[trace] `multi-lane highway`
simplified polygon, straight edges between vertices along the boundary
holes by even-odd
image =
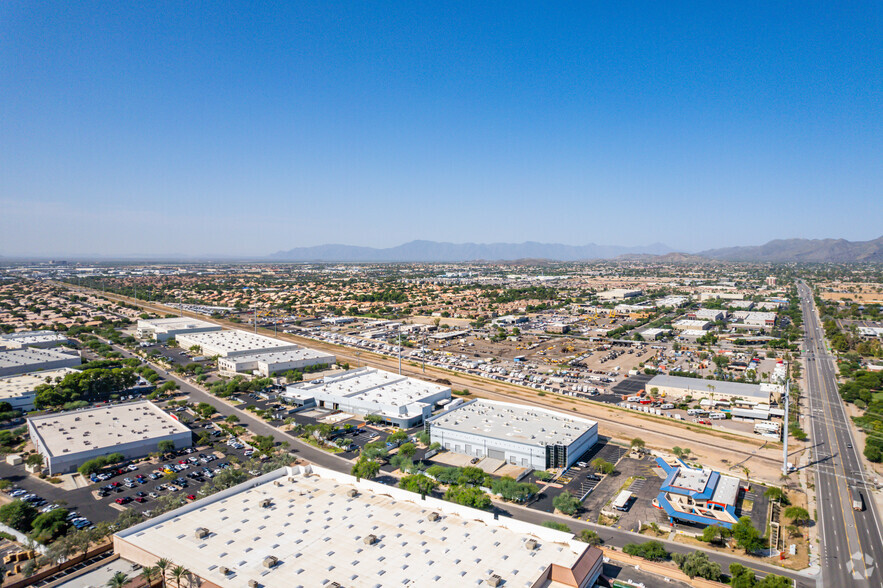
[[[809,403],[810,435],[816,474],[817,517],[821,542],[821,585],[834,587],[845,586],[883,586],[880,566],[883,562],[883,538],[874,503],[865,484],[859,447],[854,442],[847,415],[839,394],[833,357],[827,351],[824,336],[811,291],[803,282],[798,285],[806,334],[806,381]],[[857,492],[861,492],[864,510],[853,510],[853,500]]]

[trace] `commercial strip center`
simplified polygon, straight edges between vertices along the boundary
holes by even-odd
[[[476,457],[498,459],[510,464],[537,469],[566,468],[572,465],[598,441],[598,426],[597,422],[545,409],[483,399],[469,402],[429,419],[426,424],[433,442],[438,442],[447,450]]]
[[[173,442],[176,449],[192,446],[192,433],[188,427],[149,401],[135,402],[28,418],[27,422],[31,440],[44,459],[50,474],[73,472],[86,461],[114,453],[120,453],[126,458],[143,457],[158,450],[159,443],[167,440]]]
[[[202,586],[288,588],[337,585],[351,588],[385,586],[437,586],[474,585],[560,588],[593,586],[602,571],[602,551],[574,539],[571,534],[501,516],[432,498],[314,466],[292,466],[275,471],[117,533],[114,537],[114,551],[123,558],[150,567],[161,557],[184,566],[201,579]]]

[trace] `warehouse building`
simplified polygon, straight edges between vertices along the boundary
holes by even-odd
[[[44,463],[51,474],[73,472],[86,461],[114,453],[122,453],[127,459],[143,457],[158,450],[158,443],[167,440],[172,441],[177,449],[192,446],[192,433],[188,427],[149,401],[136,402],[46,415],[27,419],[30,438],[40,454],[44,456]]]
[[[176,338],[180,335],[193,333],[214,332],[223,330],[220,326],[203,320],[185,317],[175,317],[162,319],[138,320],[136,336],[140,339],[163,342],[171,338]]]
[[[218,358],[219,371],[223,373],[235,374],[241,372],[250,372],[265,377],[283,373],[290,370],[298,370],[319,365],[333,365],[336,360],[335,356],[308,348],[299,348],[280,351],[273,351],[247,355],[236,355]]]
[[[723,320],[726,315],[724,312],[718,309],[713,309],[701,308],[694,311],[687,312],[687,316],[691,319],[709,321],[713,322]]]
[[[711,322],[704,320],[682,319],[672,323],[672,327],[676,330],[682,331],[693,330],[708,330],[713,326]]]
[[[176,338],[179,346],[185,349],[197,346],[201,349],[201,355],[225,357],[252,355],[262,352],[296,350],[301,348],[295,344],[241,330],[222,330],[224,331],[180,334]]]
[[[691,468],[679,459],[666,460],[657,456],[656,461],[666,474],[665,480],[660,488],[660,492],[653,501],[653,506],[665,511],[671,522],[682,521],[687,523],[718,526],[731,529],[738,520],[735,509],[740,489],[740,479],[705,468]]]
[[[594,586],[603,568],[602,550],[578,541],[568,533],[427,497],[312,465],[282,468],[115,533],[113,539],[114,553],[135,564],[151,566],[163,557],[187,568],[201,585],[228,588],[255,586],[266,588],[326,587],[371,588],[382,586],[481,586],[583,588]]]
[[[36,388],[47,383],[47,378],[54,382],[57,379],[63,379],[67,374],[78,372],[71,368],[61,368],[54,370],[49,370],[0,378],[0,402],[9,402],[13,409],[25,412],[35,410],[34,402],[36,395]]]
[[[27,347],[36,348],[48,348],[66,344],[70,341],[64,334],[53,331],[44,330],[42,331],[34,331],[11,333],[0,335],[0,349],[4,348],[9,349],[19,349]]]
[[[615,288],[617,289],[612,289],[601,292],[597,295],[600,300],[620,300],[629,298],[642,296],[642,290],[636,289],[631,289]]]
[[[658,389],[658,394],[668,399],[680,399],[690,395],[695,399],[702,397],[711,398],[715,400],[734,400],[738,399],[749,400],[759,403],[769,403],[773,388],[768,385],[742,383],[665,375],[656,375],[645,384],[645,390],[649,392],[654,388]]]
[[[57,369],[67,367],[78,367],[82,362],[78,352],[71,350],[64,352],[60,350],[48,349],[23,348],[12,350],[0,351],[0,377],[22,374],[38,371]]]
[[[499,459],[511,464],[537,469],[560,468],[569,467],[597,442],[598,434],[597,422],[541,408],[481,399],[467,403],[427,420],[427,426],[433,443],[438,442],[449,451],[477,457]]]
[[[298,406],[328,408],[361,416],[376,415],[399,427],[408,428],[418,425],[431,416],[433,409],[451,401],[451,387],[426,382],[377,369],[364,367],[347,371],[338,375],[325,376],[320,382],[289,385],[282,397]]]

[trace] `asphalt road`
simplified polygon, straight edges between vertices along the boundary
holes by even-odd
[[[839,395],[833,358],[827,351],[824,336],[811,291],[804,283],[798,285],[806,334],[806,378],[809,403],[811,428],[810,432],[816,473],[817,517],[820,526],[822,586],[883,586],[880,566],[883,562],[883,539],[875,506],[863,479],[863,468],[842,401]],[[853,496],[854,491],[862,492],[865,509],[860,511],[853,510]]]
[[[240,419],[239,425],[246,425],[251,432],[262,435],[271,435],[278,441],[288,441],[291,445],[291,451],[298,457],[322,467],[342,472],[349,473],[352,466],[349,461],[311,446],[292,436],[270,425],[251,413],[231,406],[173,374],[152,364],[153,368],[165,379],[175,381],[180,387],[182,392],[188,395],[192,402],[208,402],[217,408],[220,414],[226,416],[234,414]],[[754,569],[761,576],[771,573],[787,576],[795,580],[795,586],[802,588],[810,588],[817,585],[815,579],[801,573],[761,563],[754,559],[749,560],[709,550],[706,552],[711,560],[719,563],[725,572],[731,563],[738,563]],[[648,541],[647,537],[626,531],[574,519],[567,523],[577,535],[583,528],[595,530],[604,540],[606,545],[620,548],[628,543]],[[539,524],[549,520],[550,515],[546,512],[516,506],[506,503],[498,503],[495,510],[502,516],[511,516],[523,521]],[[690,554],[696,548],[680,543],[663,541],[670,552]],[[123,348],[114,347],[127,356],[134,356]],[[376,481],[385,481],[382,477]]]

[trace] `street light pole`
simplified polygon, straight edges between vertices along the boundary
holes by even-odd
[[[788,445],[789,423],[789,410],[790,378],[786,383],[783,397],[784,405],[783,446],[783,464],[782,469],[783,475],[788,475],[789,471],[788,464]]]

